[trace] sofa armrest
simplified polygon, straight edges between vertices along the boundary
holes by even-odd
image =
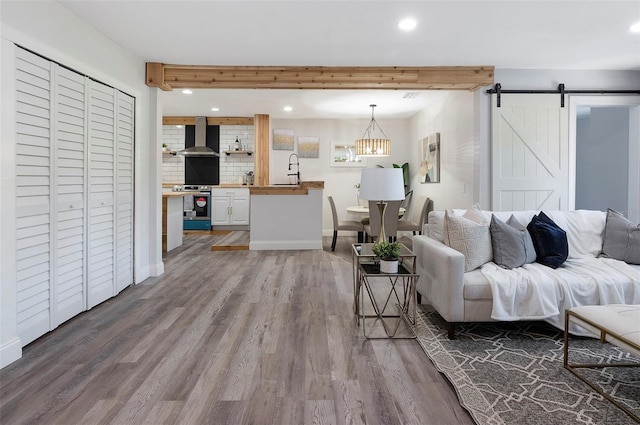
[[[416,271],[419,275],[417,290],[442,317],[449,322],[459,322],[464,321],[464,298],[463,294],[464,278],[464,255],[436,240],[424,235],[415,235],[413,239],[413,251],[416,256]]]

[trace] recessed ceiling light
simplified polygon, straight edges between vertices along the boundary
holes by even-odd
[[[403,18],[398,24],[398,28],[404,31],[411,31],[415,29],[417,25],[417,21],[415,19],[411,18]]]
[[[211,110],[212,111],[216,112],[219,111],[220,111],[220,109],[216,107],[212,107]]]
[[[185,94],[191,94],[193,93],[192,90],[188,89],[186,89],[182,90],[182,93]]]
[[[640,33],[640,21],[635,23],[630,27],[630,31],[633,33]]]
[[[290,106],[284,106],[283,110],[286,112],[291,112],[293,108]]]

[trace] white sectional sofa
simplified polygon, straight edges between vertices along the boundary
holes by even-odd
[[[554,269],[535,262],[511,269],[504,269],[490,261],[473,270],[465,272],[465,255],[443,243],[445,211],[432,211],[422,235],[413,236],[413,250],[416,255],[416,268],[420,276],[417,286],[419,298],[431,305],[449,323],[449,338],[454,338],[455,323],[472,322],[527,320],[545,320],[560,329],[564,328],[564,310],[581,305],[626,304],[640,304],[640,266],[601,256],[607,212],[578,210],[574,211],[544,211],[567,234],[568,258],[562,265]],[[489,223],[492,214],[506,222],[512,215],[525,227],[539,211],[524,211],[502,212],[479,211]],[[463,215],[466,210],[453,210],[454,214]],[[574,333],[581,333],[577,327]]]

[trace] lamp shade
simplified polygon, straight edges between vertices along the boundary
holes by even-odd
[[[379,200],[383,201],[400,200],[405,199],[404,188],[403,172],[401,168],[366,168],[362,170],[361,176],[359,198],[366,200]]]

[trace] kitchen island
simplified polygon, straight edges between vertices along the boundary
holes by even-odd
[[[249,250],[293,250],[322,249],[322,210],[324,181],[304,181],[297,185],[255,185],[229,184],[209,185],[214,193],[216,189],[248,189],[250,197],[249,207]],[[182,198],[190,192],[168,192],[169,188],[177,185],[166,183],[163,187],[163,252],[169,251],[182,244],[183,203]],[[215,210],[212,215],[215,221]]]
[[[250,250],[297,250],[322,249],[322,209],[324,182],[320,181],[304,181],[297,185],[248,186],[251,194],[250,225]]]
[[[189,194],[185,192],[169,192],[165,191],[162,195],[162,251],[167,252],[177,247],[182,245],[183,237],[183,197]]]

